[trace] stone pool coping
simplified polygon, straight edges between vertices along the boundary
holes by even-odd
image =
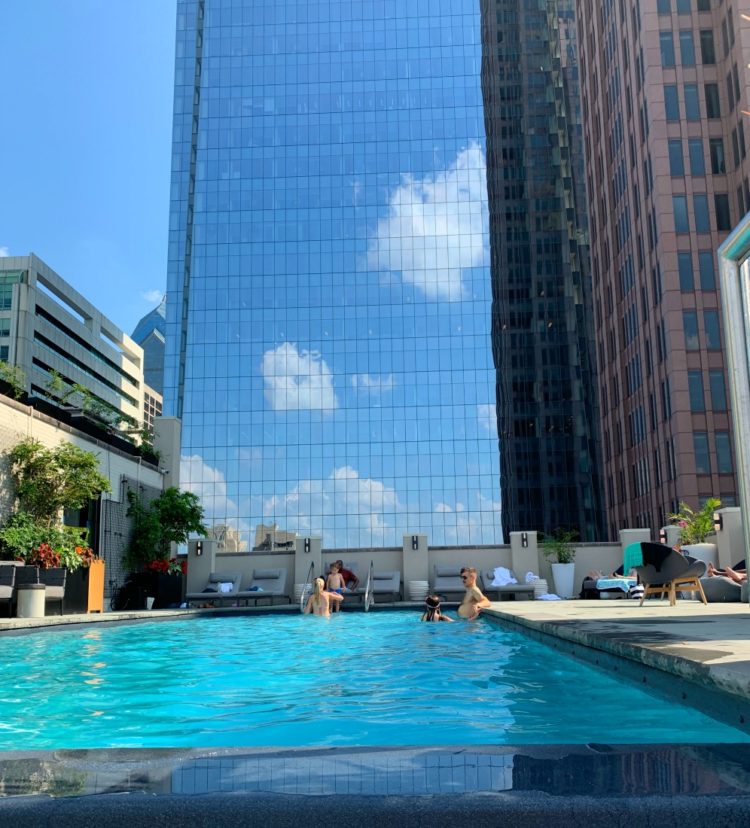
[[[679,601],[673,608],[665,601],[648,600],[641,608],[638,601],[624,599],[613,601],[526,601],[495,603],[487,614],[528,631],[549,637],[548,642],[557,640],[604,653],[658,670],[706,689],[730,695],[728,701],[745,710],[744,721],[750,724],[750,608],[747,604],[733,603],[704,605],[697,601]]]

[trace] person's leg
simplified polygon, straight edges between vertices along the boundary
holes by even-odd
[[[725,567],[724,574],[732,580],[739,584],[743,584],[747,579],[747,575],[743,573],[742,574],[735,571],[729,567]]]

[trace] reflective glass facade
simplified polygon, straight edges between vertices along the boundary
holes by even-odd
[[[591,303],[591,289],[585,200],[574,1],[481,0],[484,44],[482,83],[485,96],[493,290],[492,336],[497,371],[497,391],[501,454],[501,487],[504,531],[574,529],[587,541],[602,539],[598,422]]]
[[[201,495],[210,523],[233,526],[250,548],[257,543],[256,526],[276,524],[279,531],[322,535],[324,547],[400,546],[403,533],[426,532],[432,545],[500,542],[499,466],[490,324],[491,288],[478,0],[324,0],[178,0],[165,386],[165,412],[183,417],[182,486]]]

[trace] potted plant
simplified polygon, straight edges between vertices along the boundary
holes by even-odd
[[[182,492],[175,487],[170,487],[149,503],[145,504],[136,492],[128,492],[129,509],[126,514],[134,520],[134,527],[124,559],[124,564],[133,574],[132,578],[144,596],[154,598],[153,608],[158,609],[181,604],[184,569],[179,559],[170,557],[172,543],[185,543],[191,533],[206,536],[208,530],[202,525],[203,511],[197,496],[189,492]]]
[[[570,598],[574,595],[575,551],[574,541],[578,539],[578,531],[558,528],[548,537],[542,543],[543,554],[549,559],[554,559],[551,563],[555,592],[562,598]]]
[[[715,533],[713,515],[716,510],[722,506],[719,498],[708,498],[700,509],[694,510],[684,502],[680,502],[678,511],[669,515],[668,519],[680,528],[680,541],[681,551],[690,556],[708,562],[717,563],[717,551],[716,544],[706,542],[707,537]]]

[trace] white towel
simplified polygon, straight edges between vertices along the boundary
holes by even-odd
[[[504,586],[518,583],[510,570],[502,566],[494,568],[494,579],[492,582],[491,586]]]
[[[562,600],[558,595],[551,593],[545,593],[537,597],[537,600],[545,600],[549,601]]]
[[[229,593],[233,591],[233,582],[219,582],[219,593]]]
[[[530,571],[525,574],[525,584],[529,584],[539,580],[539,576],[534,573]]]

